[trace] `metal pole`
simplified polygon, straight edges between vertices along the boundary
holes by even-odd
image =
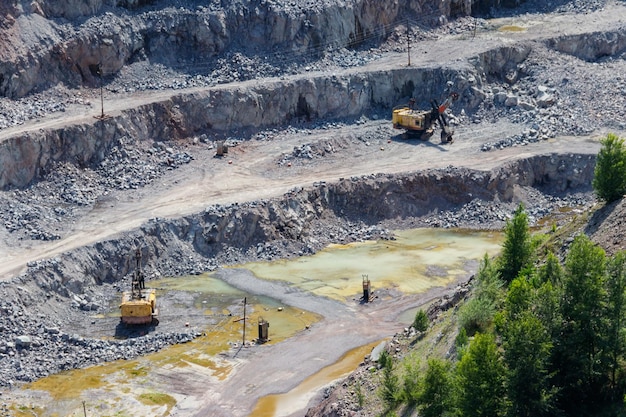
[[[84,412],[84,416],[87,417],[85,402],[86,401],[82,401],[83,408]]]
[[[246,305],[247,299],[248,298],[244,297],[244,301],[243,318],[243,336],[242,347],[245,346],[245,341],[246,323]]]
[[[408,66],[411,66],[410,46],[410,26],[408,20],[407,22],[407,46],[408,62]]]

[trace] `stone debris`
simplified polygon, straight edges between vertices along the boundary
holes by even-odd
[[[399,210],[396,220],[380,216],[376,208],[351,205],[322,207],[316,197],[331,191],[328,183],[317,181],[310,190],[294,189],[279,201],[262,200],[241,204],[211,206],[196,216],[168,221],[156,218],[143,225],[135,234],[154,236],[170,251],[152,265],[164,275],[176,276],[214,270],[218,265],[310,255],[329,243],[345,243],[376,239],[393,239],[392,229],[399,226],[501,228],[517,206],[509,199],[470,197],[464,203],[424,207],[430,211],[413,214],[409,204],[393,206]],[[104,312],[107,302],[104,292],[125,288],[112,266],[108,276],[88,274],[105,282],[83,282],[86,271],[70,271],[74,256],[86,258],[97,269],[96,254],[111,254],[106,242],[97,248],[28,264],[28,271],[10,282],[0,282],[0,386],[10,387],[61,371],[119,359],[128,359],[200,336],[197,331],[159,332],[123,340],[103,340],[82,335],[66,329],[69,316],[79,316],[86,322],[94,312]],[[601,127],[626,128],[626,78],[616,75],[626,73],[623,52],[587,60],[561,51],[567,50],[567,39],[556,45],[539,45],[517,66],[496,79],[481,73],[467,79],[467,108],[452,109],[450,125],[477,124],[503,119],[520,126],[520,132],[481,146],[482,152],[548,140],[558,135],[586,135]],[[5,232],[22,240],[59,240],[67,225],[121,191],[138,191],[194,158],[184,144],[119,137],[97,165],[60,162],[28,187],[0,192],[0,218]],[[120,48],[120,53],[133,52],[134,60],[122,65],[125,57],[115,56],[119,68],[103,78],[106,96],[141,91],[202,87],[266,77],[282,77],[326,71],[331,81],[334,70],[363,66],[390,51],[404,52],[406,28],[396,28],[382,45],[365,44],[362,48],[332,47],[308,58],[282,50],[252,52],[240,44],[227,51],[196,30],[186,34],[211,51],[218,52],[209,63],[182,56],[177,64],[148,62],[149,51]],[[0,130],[72,108],[98,110],[98,77],[84,73],[92,91],[58,86],[15,99],[0,97]],[[276,128],[254,133],[251,139],[261,141],[280,140],[281,135],[309,135],[313,129],[328,130],[329,139],[303,144],[277,159],[277,165],[302,164],[321,158],[330,158],[351,139],[375,146],[390,136],[386,129],[368,132],[356,138],[334,138],[332,129],[347,122],[337,120],[300,127]],[[194,18],[208,16],[216,2],[207,7],[199,6],[196,11],[173,7],[136,13],[156,45],[182,41],[167,35],[167,29],[193,27]],[[524,193],[531,224],[560,208],[587,208],[596,202],[588,189],[573,193],[521,186],[516,190]],[[83,26],[62,25],[57,30],[73,39],[116,31],[128,42],[135,34],[130,15],[121,18],[108,12],[86,20]],[[521,10],[589,13],[604,7],[605,0],[546,1],[534,0],[523,5]],[[465,34],[488,25],[484,19],[459,18],[429,32],[413,28],[417,40],[431,40],[449,34]],[[354,391],[338,400],[329,387],[326,392],[337,415],[350,415],[359,409]],[[343,180],[343,194],[358,197],[350,187],[365,183],[385,186],[380,177],[373,175]],[[276,2],[287,16],[300,16],[311,1]],[[249,138],[244,132],[228,132],[227,144],[230,148]],[[464,296],[463,287],[438,307],[444,311]],[[109,50],[120,39],[105,35],[98,49]],[[577,167],[573,162],[562,176],[576,179]],[[109,245],[129,245],[135,236],[125,236]],[[363,392],[374,391],[375,383],[362,378]],[[59,17],[71,14],[70,10],[41,10]],[[212,142],[204,133],[195,139],[194,146]],[[170,230],[189,230],[197,235],[173,236]],[[327,215],[319,221],[311,220],[311,213]],[[402,337],[415,338],[415,331],[409,328]],[[399,354],[397,339],[388,348]],[[114,258],[110,262],[117,268],[124,260]],[[366,203],[374,186],[361,196]],[[281,207],[295,207],[292,215]],[[369,359],[362,368],[373,369]],[[211,21],[219,29],[221,22]],[[458,175],[481,175],[464,172]]]
[[[155,352],[167,346],[188,342],[202,334],[191,329],[187,332],[150,334],[137,338],[133,338],[117,341],[84,338],[76,334],[63,333],[54,327],[48,327],[31,319],[28,323],[22,323],[21,330],[29,331],[31,335],[21,335],[16,337],[14,342],[0,341],[0,371],[3,376],[0,386],[11,387],[18,383],[31,382],[40,378],[66,370],[82,368],[100,363],[123,359],[131,359],[144,354]],[[3,316],[0,320],[0,327],[5,332],[13,333],[7,324],[16,321],[13,316]],[[4,311],[6,306],[0,306]]]
[[[194,158],[178,144],[171,143],[136,141],[121,137],[102,162],[93,167],[82,168],[70,163],[59,163],[40,181],[25,189],[0,193],[0,211],[3,225],[9,233],[17,235],[21,239],[46,241],[59,239],[63,223],[69,222],[94,206],[97,202],[106,200],[114,190],[135,190],[146,186],[170,171],[190,162]]]

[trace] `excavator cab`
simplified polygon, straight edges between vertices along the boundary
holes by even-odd
[[[436,121],[441,127],[441,143],[453,143],[453,131],[450,127],[445,116],[445,111],[450,105],[454,101],[458,100],[458,93],[452,92],[440,106],[435,100],[431,101],[432,110],[418,110],[414,109],[415,99],[411,99],[408,105],[404,105],[395,107],[392,112],[392,122],[394,129],[405,129],[405,136],[412,138],[418,138],[422,140],[428,140],[434,132]]]

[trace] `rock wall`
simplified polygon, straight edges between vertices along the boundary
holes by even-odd
[[[593,62],[608,56],[613,57],[621,55],[626,52],[626,32],[624,30],[613,32],[597,32],[589,34],[577,35],[564,35],[547,41],[548,46],[558,51],[572,55],[584,60]]]
[[[372,175],[361,178],[352,178],[292,191],[279,198],[224,206],[211,206],[202,212],[177,219],[154,219],[135,230],[114,239],[79,248],[51,259],[31,263],[26,273],[16,279],[22,283],[36,283],[36,287],[68,297],[82,292],[86,286],[117,282],[132,270],[133,248],[139,245],[144,251],[143,259],[148,273],[155,271],[171,276],[202,272],[223,264],[239,263],[254,259],[268,260],[312,253],[331,243],[388,237],[387,232],[378,226],[382,222],[403,219],[430,219],[444,212],[466,211],[464,226],[487,227],[504,221],[518,202],[523,201],[530,212],[536,209],[537,202],[519,192],[520,188],[533,188],[556,197],[564,197],[575,192],[589,192],[595,164],[595,155],[543,155],[510,163],[488,172],[454,168],[422,171],[400,175]],[[494,202],[508,204],[506,214],[491,206]]]
[[[444,89],[448,88],[462,93],[461,108],[477,103],[473,102],[470,87],[480,87],[480,79],[475,68],[469,64],[460,64],[455,68],[432,69],[404,68],[391,71],[365,73],[346,76],[295,78],[238,88],[218,87],[198,93],[177,95],[166,101],[153,103],[124,111],[121,115],[101,121],[90,120],[83,124],[67,126],[57,130],[40,130],[9,138],[0,143],[0,189],[25,187],[53,170],[58,162],[67,162],[80,166],[95,166],[102,161],[113,143],[121,137],[128,136],[138,140],[151,139],[162,141],[182,139],[198,135],[229,131],[233,129],[255,129],[287,125],[290,121],[357,117],[378,108],[383,108],[385,112],[402,100],[406,101],[410,96],[421,97],[427,107],[427,98],[444,96]],[[448,80],[456,80],[451,86],[447,85]]]
[[[158,7],[141,8],[149,1],[81,0],[64,1],[40,0],[30,2],[14,0],[5,7],[7,20],[0,27],[0,35],[9,40],[0,47],[0,95],[15,98],[62,83],[72,87],[97,85],[98,64],[103,74],[115,74],[130,62],[149,58],[153,62],[179,65],[182,60],[193,64],[193,59],[206,60],[228,50],[245,50],[255,54],[263,54],[267,51],[282,51],[297,56],[315,54],[330,46],[355,47],[366,41],[380,42],[391,32],[394,25],[405,23],[408,17],[414,21],[435,23],[447,20],[453,12],[457,16],[471,13],[471,3],[467,0],[431,0],[393,1],[355,0],[318,3],[282,2],[269,2],[254,0],[228,2],[218,7],[200,2],[181,7],[175,2],[158,2]],[[131,7],[132,12],[116,6]]]

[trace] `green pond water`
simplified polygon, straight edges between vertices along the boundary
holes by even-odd
[[[270,323],[270,344],[291,336],[320,319],[321,317],[295,307],[285,306],[277,300],[264,296],[246,293],[214,277],[211,272],[199,275],[158,279],[150,282],[151,286],[158,288],[158,292],[165,296],[175,291],[193,294],[193,306],[209,318],[216,316],[218,320],[213,320],[214,325],[208,327],[221,342],[237,341],[232,332],[218,331],[224,326],[223,322],[235,320],[243,315],[243,298],[247,299],[247,320],[246,331],[248,335],[248,340],[256,338],[258,332],[257,325],[260,318]],[[235,326],[237,332],[241,332],[242,322]],[[167,312],[163,312],[163,319],[167,319]],[[225,338],[229,340],[220,340]]]
[[[264,279],[286,281],[315,294],[341,300],[349,298],[362,293],[362,277],[367,276],[370,280],[373,288],[394,288],[405,293],[420,293],[434,286],[445,285],[467,274],[469,265],[474,266],[486,254],[493,255],[499,253],[503,235],[499,232],[447,230],[437,229],[414,229],[396,232],[397,239],[388,241],[371,241],[340,245],[332,245],[314,255],[290,260],[251,263],[237,266],[249,269],[258,277]]]

